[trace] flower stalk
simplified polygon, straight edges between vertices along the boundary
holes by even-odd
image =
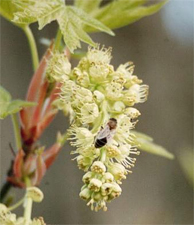
[[[54,48],[55,51],[60,49],[61,40],[62,38],[62,34],[60,29],[58,29],[55,41]]]
[[[11,115],[13,127],[14,128],[14,132],[15,138],[16,146],[18,150],[21,149],[22,145],[21,137],[20,133],[20,129],[18,121],[17,114],[16,115],[15,113]]]
[[[16,203],[8,208],[9,211],[12,211],[19,207],[19,206],[23,204],[24,200],[24,198],[23,198]]]
[[[30,48],[32,59],[33,67],[34,71],[38,68],[39,62],[39,60],[37,48],[36,44],[35,39],[31,30],[29,26],[25,26],[23,29],[25,33],[28,40],[28,41]]]

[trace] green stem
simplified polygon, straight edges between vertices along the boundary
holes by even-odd
[[[32,206],[33,202],[32,198],[28,197],[27,196],[25,200],[24,211],[24,221],[25,221],[24,225],[29,225],[31,220]],[[25,177],[25,181],[26,187],[30,187],[31,185],[30,179],[27,177]]]
[[[105,163],[106,159],[106,150],[107,149],[103,148],[101,150],[101,156],[100,161],[104,163]]]
[[[32,198],[28,197],[27,196],[25,204],[24,217],[24,221],[25,221],[24,225],[29,225],[29,224],[31,220],[32,206],[32,202],[33,204]]]
[[[21,149],[22,145],[20,133],[20,129],[18,121],[17,114],[12,114],[11,116],[14,130],[16,145],[16,146],[18,150]]]
[[[9,207],[8,210],[11,211],[17,208],[24,202],[24,198],[22,198],[22,199],[12,206]]]
[[[38,54],[36,43],[32,32],[29,26],[25,26],[23,29],[27,37],[30,47],[32,57],[34,72],[38,67],[39,63],[39,59]]]
[[[56,37],[55,42],[54,50],[59,50],[61,42],[62,36],[61,30],[59,29],[58,29]]]

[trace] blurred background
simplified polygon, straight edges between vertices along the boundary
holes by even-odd
[[[150,94],[147,102],[136,107],[141,111],[142,115],[136,129],[153,137],[155,142],[163,146],[175,155],[175,159],[171,160],[142,152],[138,159],[132,174],[122,184],[123,194],[108,205],[108,212],[92,212],[78,196],[82,183],[83,172],[78,169],[70,154],[71,147],[66,143],[55,163],[47,173],[40,186],[46,196],[41,204],[34,204],[33,216],[43,216],[48,224],[193,224],[193,190],[182,169],[179,162],[179,156],[186,151],[192,151],[193,147],[192,143],[193,115],[192,109],[193,71],[193,22],[194,2],[187,0],[182,1],[170,0],[160,12],[145,18],[133,24],[115,31],[116,36],[112,37],[105,34],[92,34],[93,39],[107,47],[113,46],[113,56],[112,63],[115,67],[130,60],[134,62],[136,66],[135,73],[150,86]],[[26,38],[22,31],[5,20],[1,17],[1,84],[16,98],[24,99],[27,88],[33,73],[28,43]],[[5,179],[5,174],[13,157],[9,148],[9,142],[14,146],[14,138],[11,121],[9,117],[1,122],[1,184]],[[54,142],[57,130],[65,131],[68,126],[68,121],[60,112],[42,138],[41,143],[48,146]],[[39,41],[41,37],[51,38],[55,36],[57,27],[54,22],[50,26],[46,26],[42,31],[38,31],[37,24],[33,24],[32,28],[39,47],[39,55],[42,56],[46,48]],[[12,190],[12,194],[18,199],[23,195],[24,191],[18,189]],[[77,65],[77,61],[73,61],[73,65]]]

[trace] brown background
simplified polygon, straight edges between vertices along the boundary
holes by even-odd
[[[129,26],[115,31],[117,37],[111,37],[105,34],[96,34],[92,35],[95,41],[113,47],[113,57],[112,64],[116,66],[129,60],[133,61],[136,66],[135,73],[151,87],[148,101],[144,104],[136,106],[142,113],[137,129],[148,134],[154,138],[156,142],[162,145],[175,154],[176,158],[172,161],[167,159],[142,152],[138,159],[132,175],[129,175],[127,180],[122,185],[123,192],[121,196],[108,205],[108,212],[91,212],[84,201],[80,200],[78,195],[82,184],[82,171],[78,170],[76,163],[71,161],[72,156],[69,155],[71,149],[67,143],[52,167],[48,172],[42,182],[41,187],[45,195],[44,201],[40,204],[34,204],[33,216],[43,216],[49,224],[193,224],[193,191],[184,175],[177,159],[180,152],[192,148],[192,123],[193,119],[192,106],[192,88],[193,44],[186,39],[181,41],[175,33],[174,37],[166,27],[163,19],[164,10],[157,14],[143,19]],[[22,31],[1,18],[1,83],[14,97],[23,99],[32,74],[31,58],[26,38]],[[1,182],[4,182],[6,171],[12,158],[8,145],[10,141],[14,146],[14,139],[10,117],[1,122]],[[176,31],[189,32],[183,34],[192,36],[193,32],[181,16],[187,17],[190,23],[193,18],[184,11],[184,7],[193,7],[192,1],[170,1],[172,10],[173,17],[171,21]],[[51,145],[55,139],[55,135],[58,130],[63,131],[68,127],[68,120],[60,113],[54,122],[44,134],[41,141],[44,145]],[[37,24],[33,24],[32,28],[37,41],[42,37],[55,37],[56,24],[52,23],[41,31],[37,31]],[[23,190],[13,190],[17,198],[23,195]],[[39,52],[41,56],[45,50],[44,45],[38,44]]]

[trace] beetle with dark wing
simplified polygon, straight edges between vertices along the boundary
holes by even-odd
[[[102,127],[102,128],[98,133],[95,140],[95,148],[100,148],[104,146],[111,141],[114,136],[115,132],[116,134],[117,120],[114,118],[110,118],[108,122],[105,127]]]

